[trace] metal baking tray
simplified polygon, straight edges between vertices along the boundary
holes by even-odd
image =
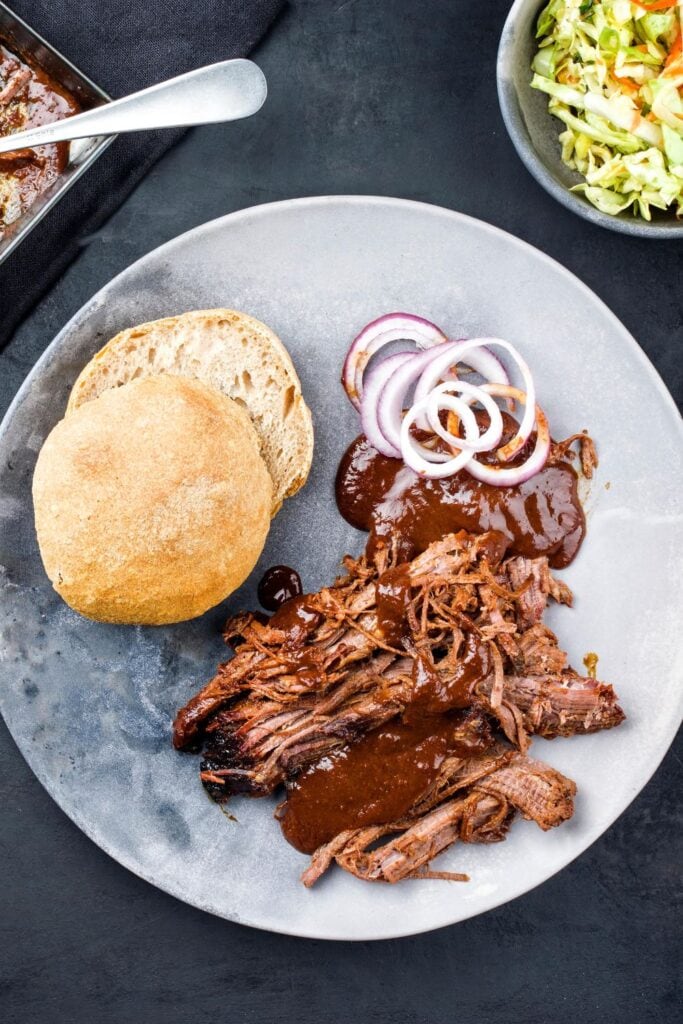
[[[13,12],[0,0],[0,43],[29,63],[38,65],[77,98],[84,110],[92,108],[110,100],[109,96]],[[70,144],[68,164],[64,171],[49,189],[45,191],[27,211],[15,221],[0,239],[0,264],[16,248],[36,225],[98,157],[113,139],[99,137],[77,140]]]

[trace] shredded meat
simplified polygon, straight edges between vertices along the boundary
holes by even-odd
[[[271,792],[282,782],[309,764],[347,742],[386,722],[402,712],[411,683],[410,675],[412,664],[408,659],[397,659],[390,655],[379,655],[358,668],[354,668],[329,695],[307,695],[292,705],[250,697],[228,710],[217,712],[207,728],[208,743],[204,751],[201,776],[213,797],[221,802],[237,792],[260,796]]]
[[[311,692],[324,693],[343,678],[350,665],[368,658],[379,648],[393,650],[383,639],[377,625],[375,580],[387,566],[370,567],[364,558],[356,562],[346,559],[347,576],[340,578],[334,586],[305,597],[305,606],[310,618],[308,628],[292,632],[261,623],[254,615],[244,615],[228,622],[225,633],[232,642],[237,636],[242,640],[234,658],[220,666],[217,675],[179,711],[174,724],[173,744],[178,748],[189,745],[197,736],[209,716],[241,692],[258,693],[284,703]],[[450,628],[459,621],[458,591],[467,589],[459,581],[467,573],[474,585],[479,579],[476,570],[481,556],[485,558],[491,535],[450,535],[431,546],[408,565],[406,571],[426,622],[430,606],[435,605],[436,617],[428,626]],[[472,586],[465,596],[467,605],[476,608],[476,595]]]
[[[526,818],[534,821],[545,831],[560,824],[573,815],[573,798],[576,792],[575,784],[550,766],[528,756],[516,755],[510,762],[478,781],[476,788],[493,796],[506,800]]]
[[[546,558],[528,558],[518,556],[506,560],[505,570],[511,589],[517,593],[516,606],[516,621],[519,628],[525,629],[534,625],[540,621],[545,610],[549,596],[560,603],[572,605],[572,594],[568,587],[553,578]]]
[[[261,797],[296,778],[307,769],[395,720],[399,722],[418,707],[424,674],[444,703],[438,714],[454,712],[452,741],[473,755],[449,753],[402,820],[344,831],[315,852],[302,880],[310,886],[334,863],[362,879],[390,882],[411,878],[464,876],[429,869],[432,859],[456,842],[495,842],[504,838],[516,814],[532,819],[545,831],[572,815],[575,784],[527,753],[532,736],[569,736],[617,726],[624,718],[612,686],[572,671],[554,633],[541,620],[549,600],[571,605],[571,590],[551,575],[547,559],[506,555],[506,537],[494,531],[484,535],[452,534],[435,543],[409,563],[397,567],[391,545],[379,550],[374,560],[345,558],[345,573],[332,586],[289,602],[269,622],[252,613],[236,616],[226,624],[224,636],[236,651],[210,682],[179,711],[174,724],[175,747],[202,746],[201,779],[211,796],[221,803],[237,792]],[[405,627],[399,641],[388,642],[380,614],[377,582],[391,571],[406,581]]]
[[[576,785],[547,764],[518,753],[509,757],[503,765],[480,775],[472,765],[466,765],[460,784],[456,775],[452,792],[466,789],[473,782],[465,795],[449,799],[424,813],[421,805],[401,822],[343,833],[316,852],[301,879],[305,885],[311,887],[334,861],[346,870],[364,880],[394,882],[408,878],[429,877],[424,868],[433,858],[458,841],[477,843],[502,841],[517,810],[544,830],[557,826],[572,815]],[[438,876],[460,880],[464,877],[442,872]]]
[[[381,881],[393,883],[410,878],[440,877],[448,880],[467,881],[468,877],[460,873],[427,871],[426,867],[432,859],[460,840],[468,842],[494,842],[504,839],[513,813],[506,801],[473,790],[469,795],[450,800],[412,822],[407,821],[342,833],[315,853],[301,879],[305,886],[311,887],[334,862],[353,875],[366,881]],[[388,836],[393,836],[381,845],[376,844]]]
[[[521,671],[527,674],[536,675],[547,673],[560,673],[565,669],[567,661],[566,653],[559,648],[555,634],[547,627],[539,622],[529,628],[520,636],[518,641],[519,663]]]
[[[596,447],[594,442],[587,433],[577,433],[560,442],[553,442],[551,446],[550,461],[560,461],[566,459],[574,454],[571,450],[574,444],[578,444],[578,451],[582,473],[587,479],[591,479],[599,463]]]
[[[611,728],[620,724],[625,717],[613,688],[590,677],[582,677],[572,671],[568,671],[555,675],[532,675],[524,676],[510,675],[505,677],[505,697],[522,712],[525,728],[530,732],[550,739],[559,736],[571,736]],[[482,683],[480,690],[483,695],[491,688],[488,680]]]
[[[26,87],[31,78],[31,71],[27,68],[18,68],[0,91],[0,107],[7,105],[12,100]]]

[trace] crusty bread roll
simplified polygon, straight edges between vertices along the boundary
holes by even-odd
[[[136,378],[166,373],[196,378],[224,393],[247,408],[258,434],[262,453],[274,484],[272,515],[278,511],[284,499],[292,495],[306,482],[314,450],[311,414],[303,399],[299,379],[289,354],[277,335],[264,324],[248,315],[227,309],[193,311],[129,328],[112,338],[89,362],[76,380],[68,403],[67,414],[111,388],[125,384]]]
[[[157,376],[131,382],[83,405],[57,424],[46,440],[38,458],[33,483],[36,531],[45,569],[56,590],[72,608],[91,619],[119,623],[159,625],[194,618],[221,601],[245,580],[259,558],[269,529],[273,485],[259,449],[258,439],[247,412],[231,399],[196,380],[173,376]]]

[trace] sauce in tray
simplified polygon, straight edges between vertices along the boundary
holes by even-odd
[[[79,113],[80,107],[76,99],[41,69],[27,64],[0,43],[0,136],[6,136],[18,131],[36,127]],[[0,237],[7,233],[11,227],[56,180],[68,164],[69,144],[65,142],[0,155]]]

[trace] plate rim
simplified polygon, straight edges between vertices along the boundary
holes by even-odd
[[[25,378],[11,402],[0,424],[0,453],[14,415],[30,391],[32,383],[75,325],[86,319],[112,284],[133,271],[147,259],[169,253],[189,240],[211,231],[219,231],[241,220],[264,216],[282,209],[306,208],[338,204],[362,206],[373,205],[448,217],[455,224],[465,222],[495,237],[503,236],[514,245],[541,258],[575,286],[593,303],[597,303],[608,320],[620,334],[650,379],[672,418],[672,429],[677,425],[683,443],[683,422],[674,399],[657,369],[633,336],[602,299],[575,274],[541,249],[488,222],[461,212],[425,202],[388,196],[340,194],[293,198],[249,206],[202,223],[147,252],[110,279],[75,312],[47,346]],[[20,746],[3,714],[8,731],[17,749],[43,788],[66,816],[99,848],[128,871],[183,903],[223,919],[263,931],[295,937],[331,941],[380,941],[427,933],[463,922],[507,904],[533,890],[560,872],[586,851],[627,809],[652,778],[668,752],[680,726],[683,713],[683,692],[679,699],[679,718],[673,715],[661,748],[645,762],[643,775],[624,806],[592,829],[576,851],[558,868],[552,867],[531,882],[524,881],[499,898],[495,898],[483,909],[415,930],[408,926],[354,936],[274,926],[234,913],[230,916],[208,903],[190,899],[167,882],[157,879],[153,873],[141,870],[103,840],[76,809],[73,813],[64,809],[54,782],[34,769],[29,754]],[[4,701],[0,691],[0,713]]]

